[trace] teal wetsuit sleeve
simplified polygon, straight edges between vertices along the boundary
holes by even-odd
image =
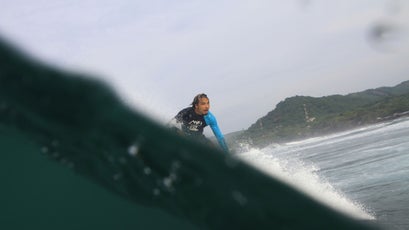
[[[215,117],[212,113],[208,112],[209,113],[204,116],[206,124],[210,126],[220,146],[221,146],[224,151],[228,152],[228,148],[223,135],[219,128]]]

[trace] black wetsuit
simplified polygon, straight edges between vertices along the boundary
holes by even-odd
[[[193,107],[189,107],[182,110],[176,115],[174,119],[175,119],[177,123],[181,124],[180,128],[186,136],[190,136],[196,138],[205,143],[211,143],[203,134],[203,129],[208,125],[210,126],[221,148],[227,152],[229,151],[223,135],[220,130],[217,124],[216,118],[210,111],[205,115],[200,115],[196,114]]]
[[[199,115],[195,113],[194,108],[190,107],[189,107],[180,111],[175,117],[176,121],[182,124],[181,126],[182,130],[185,134],[193,137],[197,137],[204,138],[203,131],[204,127],[207,126],[203,115]]]

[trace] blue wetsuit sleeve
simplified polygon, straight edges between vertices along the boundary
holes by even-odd
[[[228,152],[228,148],[223,135],[219,128],[215,117],[212,113],[208,112],[209,113],[204,116],[206,124],[210,126],[219,144],[224,151]]]

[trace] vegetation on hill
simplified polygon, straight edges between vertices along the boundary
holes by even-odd
[[[401,116],[409,115],[409,81],[406,81],[394,87],[383,87],[345,95],[335,95],[316,98],[307,96],[296,96],[287,98],[276,105],[275,109],[271,111],[265,116],[259,119],[250,127],[239,135],[235,135],[235,140],[245,141],[254,146],[261,147],[265,146],[271,143],[276,143],[306,138],[345,130],[384,121],[388,119],[394,119]]]

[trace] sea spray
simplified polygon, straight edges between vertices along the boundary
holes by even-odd
[[[290,185],[314,199],[334,209],[357,219],[375,219],[366,209],[362,204],[351,200],[344,194],[340,191],[334,188],[330,182],[325,178],[316,172],[320,169],[312,163],[303,161],[289,156],[275,156],[274,152],[286,149],[289,146],[281,145],[274,145],[261,149],[250,149],[245,152],[237,154],[237,156],[252,165],[256,167],[267,174],[272,176]]]

